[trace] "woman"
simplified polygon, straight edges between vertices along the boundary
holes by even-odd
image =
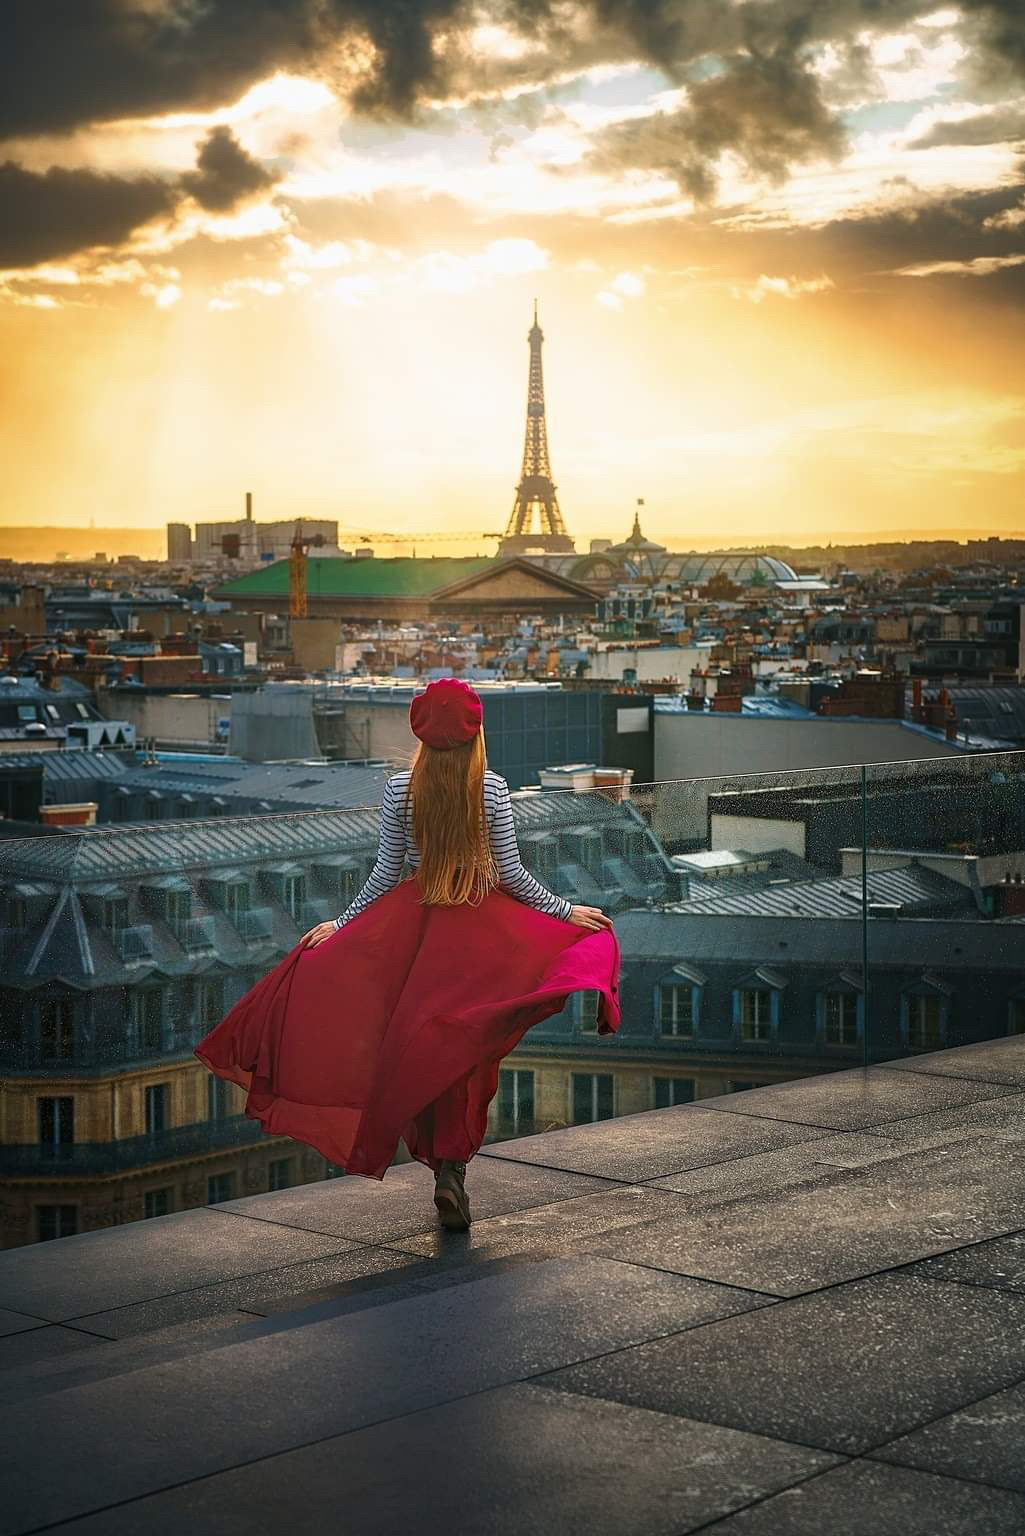
[[[402,1138],[412,1156],[435,1171],[435,1202],[443,1225],[465,1231],[471,1219],[464,1183],[466,1163],[482,1145],[501,1062],[533,1024],[559,1011],[574,990],[598,991],[598,1033],[617,1030],[619,947],[609,918],[598,908],[574,904],[541,886],[520,864],[506,780],[487,769],[480,696],[458,678],[434,681],[410,705],[410,726],[420,742],[411,768],[388,778],[382,803],[378,860],[360,892],[340,917],[310,929],[287,957],[244,996],[194,1050],[210,1071],[247,1089],[245,1112],[269,1133],[303,1140],[344,1170],[382,1180]],[[414,874],[399,879],[406,859]]]

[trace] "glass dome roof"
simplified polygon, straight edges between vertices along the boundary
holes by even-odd
[[[770,584],[779,581],[792,581],[797,579],[796,572],[785,562],[772,556],[747,552],[716,552],[703,555],[668,556],[663,563],[662,577],[679,580],[688,584],[704,585],[717,576],[723,576],[737,585]]]

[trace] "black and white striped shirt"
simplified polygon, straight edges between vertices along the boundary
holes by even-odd
[[[520,859],[513,820],[509,789],[505,779],[488,769],[484,778],[484,802],[491,850],[498,871],[500,887],[515,898],[538,910],[566,920],[572,909],[572,903],[548,890],[527,871]],[[412,803],[410,798],[405,821],[401,812],[412,770],[405,770],[388,777],[381,805],[379,845],[377,860],[365,883],[347,909],[334,921],[337,929],[363,911],[375,899],[398,884],[405,859],[415,869],[419,863],[420,855],[412,836]]]

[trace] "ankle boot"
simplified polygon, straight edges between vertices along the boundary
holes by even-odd
[[[438,1210],[442,1225],[451,1230],[466,1230],[471,1222],[470,1205],[464,1188],[465,1162],[443,1159],[435,1177],[434,1202]]]

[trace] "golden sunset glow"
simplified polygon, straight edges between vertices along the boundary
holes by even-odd
[[[256,54],[248,83],[211,68],[203,102],[183,79],[180,101],[149,107],[111,90],[109,103],[6,119],[1,157],[0,348],[6,361],[0,448],[7,473],[4,523],[160,529],[166,522],[235,517],[249,488],[259,517],[337,517],[341,529],[479,534],[505,526],[520,462],[531,304],[540,302],[550,449],[561,508],[579,550],[590,537],[625,535],[637,496],[646,498],[645,533],[679,549],[725,542],[1024,531],[1025,514],[1025,50],[994,52],[998,12],[1012,29],[1013,10],[894,6],[890,23],[852,6],[840,32],[815,27],[800,53],[751,59],[722,14],[684,58],[657,57],[623,24],[602,29],[581,3],[548,30],[517,25],[518,9],[455,8],[433,37],[434,71],[404,103],[360,104],[381,56],[356,32],[274,65]]]

